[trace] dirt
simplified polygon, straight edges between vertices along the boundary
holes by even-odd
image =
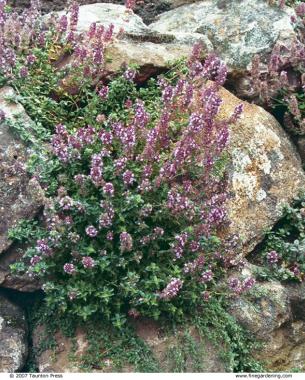
[[[154,21],[157,15],[166,11],[170,10],[170,5],[164,0],[138,0],[135,10],[135,13],[142,17],[143,21],[148,24]],[[47,13],[52,11],[56,11],[64,9],[66,7],[68,0],[41,0],[42,9],[43,13]],[[25,8],[29,7],[30,3],[30,0],[8,0],[8,4],[15,8],[19,13]],[[104,0],[101,2],[107,3],[120,4],[124,4],[125,0]],[[99,1],[95,0],[80,0],[77,2],[81,5],[95,3]]]

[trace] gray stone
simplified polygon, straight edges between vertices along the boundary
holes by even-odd
[[[199,0],[167,0],[167,3],[169,3],[172,10],[173,9],[174,9],[183,5],[190,4],[201,1]]]
[[[35,216],[41,206],[42,202],[43,194],[36,181],[30,180],[23,167],[19,167],[26,162],[28,156],[28,152],[26,148],[19,138],[13,135],[7,121],[12,121],[21,120],[25,128],[30,128],[31,122],[22,105],[7,100],[7,97],[11,97],[15,96],[13,88],[5,87],[0,90],[0,110],[4,111],[6,118],[4,122],[0,123],[0,254],[10,247],[11,242],[8,238],[8,230],[16,224],[20,219],[30,219]]]
[[[300,320],[305,321],[305,283],[303,282],[301,283],[296,283],[288,284],[286,288],[287,288],[288,293],[294,318],[296,320]]]
[[[17,372],[21,370],[25,364],[28,352],[27,333],[27,326],[24,313],[21,309],[0,295],[0,368],[0,372]]]
[[[305,176],[298,153],[287,135],[273,116],[260,107],[250,103],[241,101],[225,89],[221,89],[220,95],[223,100],[219,117],[226,119],[233,113],[235,107],[240,103],[244,103],[244,111],[239,121],[231,127],[231,132],[229,150],[230,160],[229,169],[229,185],[230,197],[227,204],[228,215],[231,222],[225,233],[237,234],[241,239],[243,245],[242,250],[244,254],[250,253],[263,238],[266,230],[272,227],[281,217],[284,205],[292,202],[305,187]]]
[[[110,25],[110,24],[114,24],[115,28],[114,30],[117,34],[122,28],[126,33],[139,34],[144,34],[149,32],[149,28],[145,25],[141,17],[135,14],[122,5],[107,3],[97,3],[93,4],[89,4],[80,6],[79,10],[79,14],[78,31],[80,32],[87,31],[92,23],[96,23],[98,25],[102,25],[106,27]],[[57,13],[60,15],[66,13],[63,11]]]
[[[283,324],[291,319],[291,312],[287,289],[278,282],[272,281],[270,282],[260,283],[255,286],[255,290],[251,293],[247,293],[232,299],[230,302],[229,311],[236,319],[239,323],[258,338],[265,339],[270,333],[283,325]]]
[[[276,6],[268,5],[265,0],[228,0],[210,1],[206,0],[192,4],[181,6],[177,8],[159,15],[158,20],[150,25],[151,30],[161,33],[171,33],[177,36],[181,33],[195,33],[204,35],[209,38],[215,50],[225,61],[231,70],[244,70],[249,64],[255,54],[265,55],[270,52],[276,42],[290,40],[296,36],[290,18],[293,13],[292,9],[287,7],[283,10]]]
[[[96,4],[85,5],[80,7],[78,31],[83,32],[88,31],[91,23],[94,22],[107,26],[115,21],[115,36],[113,40],[106,49],[107,60],[105,69],[108,74],[114,73],[120,70],[123,65],[135,64],[139,66],[140,76],[136,79],[140,82],[159,72],[163,69],[169,67],[169,62],[173,62],[189,55],[195,42],[200,40],[206,51],[211,50],[213,47],[208,38],[204,34],[188,33],[168,33],[164,34],[153,31],[143,23],[142,19],[131,11],[128,11],[124,6],[112,4],[98,3]],[[71,57],[66,57],[60,61],[58,67],[62,67],[71,63]]]

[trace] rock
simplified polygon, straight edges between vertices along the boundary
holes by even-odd
[[[232,224],[226,229],[227,234],[237,234],[241,239],[243,246],[243,253],[247,255],[263,239],[265,231],[272,227],[281,217],[283,205],[291,203],[305,187],[305,176],[298,153],[286,134],[274,117],[261,107],[241,101],[225,89],[220,89],[220,95],[223,101],[219,117],[227,117],[232,114],[235,107],[240,103],[244,103],[244,111],[239,121],[231,127],[231,132],[229,148],[230,161],[229,168],[229,185],[230,197],[227,203],[228,217]]]
[[[24,128],[30,128],[30,120],[21,104],[8,101],[5,97],[11,97],[15,96],[13,88],[5,87],[0,90],[0,110],[4,111],[6,118],[0,125],[0,254],[10,247],[11,242],[8,238],[8,230],[16,224],[20,219],[30,219],[36,215],[42,204],[42,191],[37,185],[36,181],[31,181],[25,171],[23,165],[28,155],[27,149],[21,141],[13,135],[6,120],[15,121],[22,120]]]
[[[291,312],[287,289],[278,282],[272,281],[270,282],[260,283],[255,286],[255,291],[241,295],[240,297],[232,298],[230,302],[229,311],[243,327],[252,333],[258,338],[265,339],[270,333],[283,325],[283,324],[291,319]]]
[[[179,58],[188,56],[190,52],[190,48],[187,44],[173,43],[156,43],[148,41],[137,42],[129,39],[130,40],[116,40],[106,50],[107,54],[112,60],[106,64],[106,71],[111,74],[119,71],[123,64],[129,65],[134,64],[139,65],[139,76],[136,78],[137,82],[143,82],[152,76],[160,72],[164,69],[169,66],[169,62],[177,60]]]
[[[301,283],[296,283],[288,284],[286,288],[287,288],[288,294],[290,301],[294,320],[300,320],[305,321],[305,283],[303,282]]]
[[[36,351],[40,353],[36,360],[40,372],[78,372],[82,371],[81,358],[85,355],[89,345],[85,330],[81,328],[77,328],[73,344],[71,338],[64,337],[62,333],[58,331],[55,334],[56,348],[41,351],[39,347],[45,338],[45,327],[41,325],[34,330],[33,339],[33,344]],[[175,368],[176,362],[167,354],[172,350],[181,346],[183,332],[181,328],[176,334],[166,334],[156,322],[148,319],[140,319],[131,321],[137,336],[141,338],[150,348],[154,357],[157,361],[162,372],[172,372]],[[220,355],[211,342],[201,337],[195,329],[191,327],[188,332],[193,338],[196,345],[196,349],[202,348],[202,358],[199,359],[204,372],[225,372],[226,368],[224,362],[220,359]],[[95,369],[89,371],[91,372],[112,372],[115,370],[111,358],[105,359],[101,362],[97,361],[93,363]],[[181,358],[186,372],[195,372],[199,370],[196,367],[195,360],[189,352],[188,357]],[[123,363],[122,372],[135,372],[135,368],[129,363]],[[74,347],[72,357],[71,355],[72,345]]]
[[[171,9],[174,9],[183,5],[190,4],[201,1],[199,0],[167,0],[167,1],[170,5]]]
[[[181,6],[158,16],[158,20],[150,25],[151,30],[162,34],[171,33],[177,36],[181,33],[194,33],[208,37],[215,50],[228,65],[231,70],[238,71],[244,71],[247,67],[255,54],[265,55],[271,51],[275,43],[289,41],[296,36],[294,30],[290,17],[295,13],[289,6],[282,10],[277,6],[268,5],[265,0],[246,0],[242,1],[232,0],[226,0],[210,1],[206,0],[192,4]]]
[[[140,318],[133,322],[137,334],[151,349],[160,366],[162,372],[174,372],[175,368],[175,364],[172,360],[168,358],[168,352],[173,349],[183,346],[183,335],[184,331],[180,328],[175,334],[165,334],[157,323],[153,320]],[[193,339],[196,345],[198,345],[195,350],[203,350],[201,362],[202,368],[199,372],[226,372],[227,369],[224,362],[220,359],[220,353],[207,338],[202,338],[194,327],[189,327],[187,332]],[[190,353],[184,360],[185,372],[197,372],[195,364],[192,355]]]
[[[57,373],[70,372],[80,372],[80,370],[76,363],[69,358],[71,353],[73,344],[71,338],[65,337],[59,330],[54,336],[57,347],[52,350],[52,349],[41,350],[41,345],[46,337],[46,331],[44,325],[39,325],[33,332],[33,346],[39,353],[36,359],[39,372],[53,372]],[[75,354],[79,359],[84,354],[87,347],[88,347],[88,343],[86,339],[85,334],[82,330],[78,329],[75,335],[76,349]]]
[[[143,23],[142,19],[131,11],[126,10],[125,6],[105,3],[96,3],[98,4],[85,5],[80,7],[78,32],[87,31],[93,22],[107,26],[115,20],[115,24],[114,37],[113,41],[106,50],[107,61],[105,69],[109,75],[120,70],[123,65],[135,64],[139,66],[139,74],[137,81],[142,82],[159,72],[169,67],[169,63],[188,56],[191,52],[193,44],[199,39],[207,51],[213,48],[207,38],[203,34],[185,33],[180,33],[176,38],[175,34],[161,34],[151,30]],[[58,67],[62,67],[70,63],[72,57],[64,57],[59,60]],[[120,32],[120,28],[124,29],[124,32]]]
[[[250,293],[244,293],[239,297],[229,299],[229,311],[240,324],[250,332],[255,340],[259,343],[259,347],[252,352],[252,357],[262,363],[266,370],[273,372],[290,372],[295,369],[304,370],[305,356],[305,324],[304,319],[305,313],[305,286],[303,283],[289,284],[284,285],[277,281],[271,281],[267,282],[258,282]],[[256,271],[260,272],[261,268],[246,262],[246,266],[239,272],[231,272],[229,277],[245,278],[250,276],[255,277]]]
[[[79,20],[77,30],[81,32],[89,30],[90,25],[95,22],[98,26],[100,24],[106,27],[110,25],[110,24],[114,24],[115,28],[114,30],[117,34],[122,28],[126,33],[139,34],[144,34],[149,32],[149,29],[144,23],[140,16],[137,15],[122,5],[106,3],[97,3],[93,4],[89,4],[80,6],[79,11]],[[65,14],[65,10],[57,13],[60,15]]]
[[[0,294],[0,368],[0,372],[17,372],[21,370],[25,364],[28,352],[27,335],[27,326],[24,314],[21,309],[9,301]]]
[[[277,372],[291,372],[296,370],[296,369],[304,371],[305,367],[305,323],[302,321],[297,321],[278,329],[269,334],[263,347],[263,348],[254,353],[254,357],[262,362],[268,371]]]
[[[297,140],[297,147],[302,160],[303,164],[305,164],[305,137],[298,137]]]
[[[39,372],[45,373],[46,372],[64,373],[68,372],[72,373],[83,372],[82,363],[82,356],[85,355],[89,347],[89,344],[85,330],[80,327],[76,329],[75,334],[73,338],[64,336],[62,332],[58,331],[54,334],[55,346],[47,349],[43,348],[45,340],[48,334],[45,325],[38,325],[33,332],[33,347],[39,354],[35,357]],[[111,359],[107,359],[102,362],[97,361],[93,362],[94,368],[89,371],[101,373],[114,372]],[[123,365],[122,372],[133,372],[133,368],[128,364]]]
[[[113,23],[114,26],[114,32],[117,33],[122,29],[127,33],[139,34],[143,34],[147,33],[149,29],[144,23],[141,17],[130,11],[123,5],[103,3],[99,3],[83,5],[79,7],[79,15],[77,28],[78,32],[83,32],[89,30],[90,25],[94,22],[98,25],[102,25],[106,27]],[[65,10],[60,12],[57,12],[59,16],[65,14]]]

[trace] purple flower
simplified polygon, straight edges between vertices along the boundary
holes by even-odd
[[[68,19],[66,15],[62,15],[59,20],[58,23],[57,29],[59,33],[63,33],[67,31],[68,25]]]
[[[142,129],[146,126],[149,120],[149,114],[146,112],[145,107],[143,102],[139,100],[138,99],[135,108],[135,115],[133,123],[136,126]]]
[[[228,283],[228,285],[233,292],[234,290],[234,293],[239,294],[240,294],[242,290],[242,286],[240,280],[237,278],[231,278]]]
[[[91,225],[90,227],[89,225],[86,229],[86,233],[89,237],[93,237],[92,238],[97,236],[98,232],[96,228],[95,227]]]
[[[109,212],[102,213],[99,218],[99,227],[102,228],[107,228],[111,227],[113,222],[114,212],[110,212],[110,210],[107,211]]]
[[[99,137],[101,141],[104,145],[108,145],[112,144],[113,138],[113,136],[111,132],[103,131],[102,131],[99,133]]]
[[[242,287],[243,291],[247,291],[251,289],[255,284],[256,282],[255,278],[251,277],[246,278],[243,282],[242,285]]]
[[[108,86],[104,86],[100,89],[99,93],[98,93],[102,100],[103,98],[103,100],[107,99],[109,92],[109,88]]]
[[[30,264],[34,266],[35,265],[41,261],[43,259],[39,256],[36,255],[32,257],[30,261]]]
[[[160,237],[164,235],[164,229],[160,227],[155,227],[153,231],[153,232],[156,237]]]
[[[114,235],[112,231],[108,231],[106,237],[106,238],[108,241],[112,241],[114,237]]]
[[[162,94],[162,99],[164,103],[169,103],[172,99],[174,95],[173,87],[169,85],[168,85],[163,89]]]
[[[135,79],[136,73],[136,71],[131,69],[127,69],[124,73],[123,75],[125,79],[131,82]]]
[[[0,110],[0,123],[4,121],[6,117],[5,113],[1,108]]]
[[[201,276],[201,279],[200,279],[202,283],[206,283],[211,281],[213,278],[213,272],[210,270],[206,270],[208,271],[203,272]]]
[[[52,251],[52,250],[49,245],[47,239],[39,239],[41,240],[37,240],[37,244],[36,247],[37,251],[44,255],[48,255],[47,256],[51,255]]]
[[[19,72],[19,74],[21,78],[25,78],[27,77],[29,73],[27,67],[26,68],[25,66],[21,68]]]
[[[244,109],[244,105],[245,104],[241,103],[240,104],[236,106],[232,116],[230,118],[230,123],[235,123],[240,117]]]
[[[76,30],[77,24],[78,24],[79,12],[79,6],[77,2],[75,0],[72,4],[70,10],[69,8],[70,14],[70,30],[72,31]]]
[[[190,262],[184,264],[184,273],[193,273],[197,270],[201,270],[203,267],[205,263],[205,259],[203,256],[199,256],[198,258]]]
[[[133,10],[136,4],[136,0],[125,0],[125,7],[128,9]]]
[[[97,186],[101,185],[101,184],[103,181],[102,175],[103,173],[103,158],[101,154],[93,154],[91,162],[90,177],[93,183]]]
[[[26,61],[27,59],[27,64],[29,65],[33,65],[36,61],[36,56],[32,54],[31,54],[27,56]]]
[[[175,238],[176,242],[172,244],[173,251],[176,258],[178,258],[178,259],[182,257],[184,252],[185,246],[187,242],[188,238],[188,234],[185,232],[183,233],[175,236]]]
[[[80,186],[84,184],[86,181],[87,180],[87,176],[80,174],[76,175],[75,174],[74,179],[75,183]]]
[[[117,173],[121,172],[125,167],[127,162],[127,158],[125,157],[118,159],[114,161],[114,165]]]
[[[74,204],[74,202],[72,198],[68,196],[64,196],[66,197],[61,198],[59,202],[59,206],[64,210],[66,211],[71,209]]]
[[[109,182],[107,183],[103,186],[103,191],[106,195],[110,195],[108,196],[113,197],[114,193],[114,187],[112,183]]]
[[[75,269],[74,265],[71,263],[67,263],[65,264],[64,264],[63,268],[64,272],[68,274],[72,274],[75,273],[76,270]]]
[[[134,183],[135,179],[134,175],[130,170],[126,170],[123,174],[123,181],[126,186],[131,185]]]
[[[275,251],[271,251],[267,253],[267,260],[270,265],[277,263],[279,260],[279,256],[277,252]]]
[[[200,60],[203,48],[203,44],[200,42],[198,42],[193,45],[193,46],[191,55],[189,60],[192,61]]]
[[[125,232],[122,232],[120,235],[120,249],[122,253],[125,252],[129,252],[132,250],[133,246],[133,241],[132,237],[129,233]]]
[[[84,257],[83,256],[82,263],[84,267],[84,268],[89,269],[93,268],[96,265],[95,260],[88,256]]]
[[[175,297],[181,289],[183,285],[183,281],[181,279],[177,278],[172,278],[171,280],[166,287],[160,294],[160,298],[167,300],[169,300]]]
[[[296,14],[300,17],[304,17],[305,15],[305,3],[303,2],[302,2],[295,8]]]

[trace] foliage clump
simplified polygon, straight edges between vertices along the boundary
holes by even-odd
[[[0,65],[1,83],[13,86],[18,92],[31,117],[52,135],[38,134],[34,142],[35,150],[27,168],[44,189],[46,194],[43,223],[25,227],[26,231],[20,234],[20,225],[10,237],[24,237],[30,247],[25,254],[23,263],[17,263],[13,268],[41,279],[49,308],[75,315],[85,320],[97,313],[112,321],[116,327],[122,327],[128,315],[135,317],[142,315],[158,318],[164,313],[180,319],[185,312],[209,300],[212,285],[223,268],[231,264],[231,242],[217,239],[217,229],[227,222],[224,204],[227,198],[226,181],[226,149],[229,139],[229,125],[237,121],[243,106],[239,106],[227,121],[218,117],[222,101],[218,93],[219,87],[224,83],[227,72],[225,65],[213,54],[202,61],[200,45],[195,46],[192,54],[185,66],[178,65],[166,76],[151,81],[146,88],[139,88],[134,81],[138,72],[133,68],[124,68],[121,74],[109,80],[106,75],[107,45],[111,42],[115,27],[92,24],[88,32],[77,33],[78,4],[71,5],[70,14],[39,21],[36,3],[22,17],[7,12],[3,0],[0,7],[2,35],[1,50],[5,58]],[[69,65],[59,65],[67,56],[71,56]],[[21,37],[16,39],[12,33],[13,28],[19,30]],[[39,95],[34,101],[30,95]]]
[[[254,254],[253,259],[264,266],[264,270],[259,271],[258,276],[265,279],[275,278],[282,281],[304,281],[305,277],[305,262],[303,253],[305,248],[305,199],[303,195],[293,206],[286,206],[284,210],[283,217],[273,230],[268,232],[264,241],[259,250],[259,254]]]

